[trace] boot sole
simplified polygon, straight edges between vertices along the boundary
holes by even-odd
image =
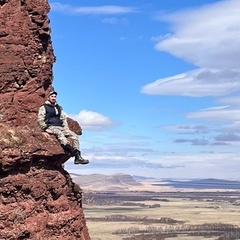
[[[88,162],[74,162],[74,164],[79,165],[80,164],[84,165],[90,163]]]

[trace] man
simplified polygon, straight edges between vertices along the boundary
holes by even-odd
[[[57,139],[58,139],[66,153],[70,153],[71,155],[75,157],[74,162],[74,164],[88,164],[89,160],[82,158],[81,153],[79,149],[79,142],[77,134],[70,130],[68,126],[66,114],[63,111],[62,107],[58,105],[56,101],[57,93],[56,91],[51,91],[48,95],[47,102],[46,100],[45,104],[40,107],[38,113],[38,123],[41,129],[47,132],[48,133],[55,135]],[[67,137],[73,140],[73,146],[72,148],[68,141]]]

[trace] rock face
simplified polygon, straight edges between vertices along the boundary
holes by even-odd
[[[19,239],[50,240],[58,239],[71,240],[77,239],[84,240],[90,240],[82,208],[82,191],[72,180],[70,176],[64,169],[63,163],[71,157],[66,155],[58,142],[54,137],[42,132],[36,122],[38,109],[43,103],[48,92],[52,90],[52,67],[55,60],[51,41],[48,14],[50,8],[47,0],[0,0],[0,239],[10,239],[15,240]],[[79,134],[81,129],[77,122],[69,118],[70,129]]]

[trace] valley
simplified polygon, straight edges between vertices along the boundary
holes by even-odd
[[[181,188],[177,188],[168,183],[154,180],[144,180],[132,185],[125,184],[125,190],[120,190],[113,191],[111,186],[109,191],[107,181],[105,181],[105,191],[102,187],[100,191],[92,190],[86,186],[83,189],[84,194],[83,207],[90,235],[92,240],[165,240],[235,240],[240,239],[240,225],[239,221],[240,209],[240,191],[236,187],[236,181],[233,188],[217,188],[211,188],[214,186],[209,184],[210,188],[189,188],[181,183]],[[122,187],[121,183],[117,189]]]

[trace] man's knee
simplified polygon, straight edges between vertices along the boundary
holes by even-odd
[[[78,138],[77,134],[76,134],[72,131],[70,130],[68,130],[64,132],[66,134],[64,135],[72,139],[77,139]]]

